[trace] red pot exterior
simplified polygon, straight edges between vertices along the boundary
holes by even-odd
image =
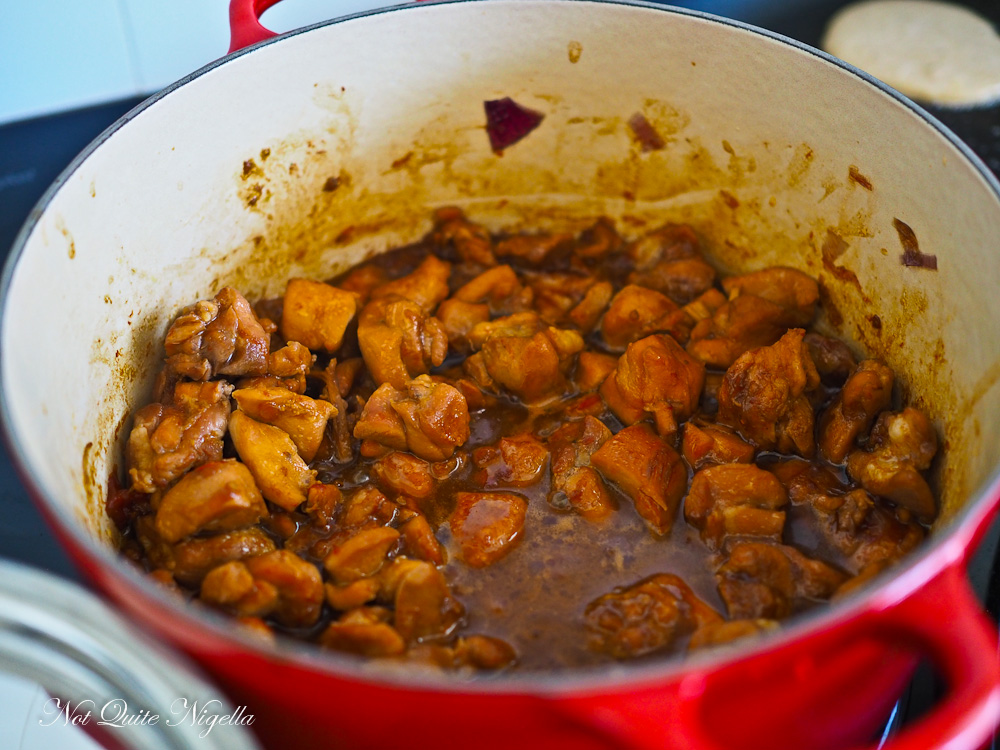
[[[253,728],[268,748],[303,749],[327,745],[356,748],[382,748],[404,739],[412,746],[501,748],[599,750],[625,747],[650,750],[669,746],[705,750],[739,747],[748,750],[823,750],[865,745],[885,720],[921,656],[929,656],[950,681],[952,692],[936,712],[889,745],[896,750],[982,746],[1000,718],[1000,663],[988,657],[998,649],[995,627],[981,611],[965,579],[966,542],[976,529],[965,535],[956,533],[911,571],[901,584],[911,589],[899,600],[891,584],[871,592],[858,612],[839,622],[778,642],[771,648],[708,669],[694,668],[651,681],[604,689],[565,689],[493,693],[479,685],[466,692],[431,690],[356,680],[247,649],[181,616],[96,559],[66,535],[61,535],[84,573],[137,622],[189,654],[204,666],[237,705],[245,705],[255,717]],[[995,503],[980,524],[991,519]]]

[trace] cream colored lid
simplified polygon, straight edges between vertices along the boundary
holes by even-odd
[[[933,0],[870,0],[846,7],[833,17],[821,45],[828,52],[869,73],[910,97],[938,105],[954,107],[981,105],[1000,99],[1000,37],[988,21],[969,10],[950,3]]]

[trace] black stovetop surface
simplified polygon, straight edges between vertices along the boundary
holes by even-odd
[[[0,259],[5,258],[17,233],[43,192],[78,152],[116,120],[142,100],[135,98],[0,126]],[[78,575],[44,523],[15,472],[6,448],[0,443],[0,557],[21,561],[78,581]],[[738,13],[728,12],[735,6],[726,0],[694,0],[699,8],[723,15],[735,15],[741,19],[816,46],[831,15],[846,3],[841,0],[813,0],[807,3],[777,0],[736,3]],[[1000,105],[965,111],[930,110],[970,146],[996,174],[1000,174]],[[974,587],[995,620],[1000,612],[1000,560],[997,556],[1000,521],[996,522],[968,571]],[[930,669],[921,668],[889,727],[923,713],[944,691]],[[1000,3],[996,0],[967,0],[963,2],[1000,26]],[[994,738],[993,750],[1000,746]]]

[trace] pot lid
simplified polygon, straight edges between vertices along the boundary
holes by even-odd
[[[249,728],[254,716],[244,707],[232,706],[218,688],[211,685],[179,654],[167,650],[132,628],[100,600],[80,587],[35,569],[0,560],[0,692],[33,696],[20,702],[20,738],[14,737],[10,746],[29,750],[33,747],[107,747],[135,750],[254,750],[259,747]],[[5,713],[17,707],[4,701]]]

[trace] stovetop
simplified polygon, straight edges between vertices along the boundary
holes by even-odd
[[[5,257],[18,231],[43,192],[75,155],[104,129],[142,100],[135,98],[12,124],[0,126],[0,259]],[[70,579],[78,579],[77,573],[50,533],[17,476],[6,449],[0,446],[0,556],[28,563]],[[742,5],[737,17],[816,46],[830,15],[845,3],[841,0],[816,0],[804,7],[795,2],[781,3],[764,1]],[[930,110],[933,114],[965,141],[995,173],[1000,174],[1000,105],[965,111]],[[1000,612],[1000,559],[997,554],[1000,531],[1000,521],[994,525],[969,569],[973,586],[995,620]],[[901,723],[920,715],[943,694],[943,688],[929,669],[921,668],[886,729],[891,733]],[[965,3],[1000,26],[1000,4],[993,0],[969,0]],[[686,4],[721,14],[733,6],[724,0],[692,1]],[[1000,749],[1000,740],[994,739],[992,750]]]

